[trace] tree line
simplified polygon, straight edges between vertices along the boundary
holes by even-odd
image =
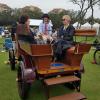
[[[57,11],[59,12],[52,12],[55,10],[53,10],[48,13],[50,17],[50,19],[51,19],[54,26],[54,28],[59,28],[61,25],[62,24],[61,19],[64,14],[67,14],[71,16],[72,20],[72,24],[76,22],[80,22],[78,23],[83,24],[86,22],[90,22],[88,23],[93,24],[96,22],[100,23],[100,19],[98,18],[94,18],[93,13],[94,15],[93,11],[94,11],[93,6],[97,4],[99,0],[70,0],[72,3],[78,5],[80,8],[81,9],[77,11],[71,10],[64,10],[64,8],[61,12]],[[4,11],[0,12],[0,26],[8,25],[12,25],[13,23],[18,21],[20,15],[25,14],[30,15],[28,16],[32,19],[41,19],[42,14],[43,16],[43,11],[42,13],[41,9],[36,9],[32,11],[33,10],[27,9],[22,10],[20,9],[10,9],[12,10]],[[92,12],[90,17],[86,18],[86,14],[89,9],[91,9],[92,11]],[[88,5],[86,8],[85,3],[88,3]]]

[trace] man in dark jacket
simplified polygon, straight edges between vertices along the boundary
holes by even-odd
[[[64,25],[60,27],[62,28],[60,28],[58,33],[57,36],[58,34],[58,39],[57,43],[55,43],[56,48],[55,52],[57,60],[58,61],[63,59],[66,51],[67,49],[73,46],[73,37],[75,32],[75,28],[70,24],[71,20],[70,16],[66,15],[65,14],[62,18],[63,24]]]

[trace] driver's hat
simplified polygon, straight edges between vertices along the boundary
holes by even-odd
[[[42,18],[48,18],[49,20],[49,15],[47,14],[43,14]]]

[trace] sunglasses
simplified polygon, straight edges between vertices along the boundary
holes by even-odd
[[[65,21],[67,19],[62,19],[62,21]]]

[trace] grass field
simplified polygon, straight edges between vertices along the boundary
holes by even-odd
[[[82,76],[81,88],[81,92],[89,99],[86,100],[100,100],[100,66],[99,66],[95,64],[91,64],[91,62],[93,59],[93,55],[94,49],[91,49],[91,51],[89,53],[84,56],[83,61],[85,68],[85,72]],[[10,70],[10,66],[6,64],[4,64],[4,61],[8,60],[8,53],[6,52],[0,52],[0,100],[20,100],[17,89],[17,85],[15,79],[16,81],[16,71],[12,71]],[[29,97],[28,100],[45,100],[45,96],[44,91],[40,82],[38,81],[36,81],[32,86],[32,87],[29,93]],[[64,93],[68,93],[73,92],[67,88],[63,87],[65,86],[59,85],[57,86],[52,86],[50,90],[51,94],[51,96],[60,95]],[[0,42],[4,41],[0,39]],[[93,39],[91,38],[91,40],[95,40]],[[67,100],[67,98],[65,99]]]

